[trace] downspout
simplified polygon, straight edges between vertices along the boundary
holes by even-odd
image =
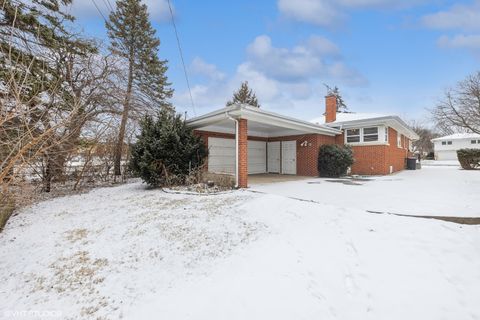
[[[239,121],[236,119],[230,116],[230,115],[227,111],[225,114],[227,118],[235,122],[235,170],[235,188],[239,188],[239,164],[238,166],[239,159],[238,150],[239,152],[238,143],[239,125]]]

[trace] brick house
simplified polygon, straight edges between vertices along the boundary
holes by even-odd
[[[347,144],[352,146],[356,163],[352,167],[352,174],[373,175],[384,175],[404,169],[411,141],[419,138],[399,117],[348,113],[337,113],[336,100],[334,96],[326,96],[325,116],[309,122],[270,112],[255,107],[244,105],[235,105],[223,108],[201,116],[187,120],[187,124],[195,130],[196,134],[200,135],[209,149],[207,164],[208,171],[235,175],[238,187],[248,187],[248,175],[270,173],[306,176],[318,176],[317,163],[319,147],[324,144]]]

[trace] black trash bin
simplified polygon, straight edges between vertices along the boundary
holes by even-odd
[[[417,159],[415,158],[407,158],[407,169],[410,170],[416,170],[416,163]]]

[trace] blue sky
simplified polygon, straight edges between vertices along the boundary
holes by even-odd
[[[151,12],[153,23],[161,40],[160,57],[169,60],[168,76],[175,90],[173,102],[179,112],[187,111],[190,116],[201,114],[223,106],[241,81],[248,80],[252,88],[256,91],[263,108],[307,120],[319,116],[324,110],[325,83],[339,87],[351,111],[397,114],[407,119],[428,120],[428,111],[442,95],[444,90],[480,68],[480,1],[372,0],[342,0],[198,1],[172,0],[195,103],[195,110],[191,107],[173,29],[169,18],[166,0],[146,0]],[[78,24],[88,34],[103,39],[106,34],[103,21],[91,0],[74,0],[73,12],[78,18]],[[108,15],[107,0],[95,0],[104,14]]]

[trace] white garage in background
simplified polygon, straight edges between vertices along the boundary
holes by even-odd
[[[212,172],[234,174],[235,170],[235,139],[218,138],[210,137],[209,136],[208,141],[209,154],[208,159],[208,171]],[[263,141],[248,140],[248,174],[258,174],[267,172],[267,150],[266,152],[267,143]]]
[[[437,138],[431,140],[434,144],[435,159],[443,161],[446,160],[458,160],[456,151],[460,149],[467,148],[480,148],[480,135],[473,133],[458,133],[454,134]]]

